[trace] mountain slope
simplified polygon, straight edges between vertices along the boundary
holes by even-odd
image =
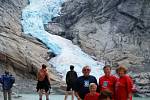
[[[110,64],[115,65],[116,63],[123,64],[130,67],[135,67],[139,66],[138,68],[145,71],[150,68],[148,67],[150,63],[150,44],[149,46],[150,40],[150,5],[150,1],[148,0],[68,0],[68,2],[64,3],[62,6],[62,11],[61,9],[62,14],[58,17],[54,18],[53,21],[59,23],[64,26],[66,31],[59,33],[55,33],[61,35],[73,41],[74,43],[79,45],[83,50],[91,55],[96,57],[99,61],[104,60],[105,60],[107,64]],[[51,23],[48,25],[51,26]],[[145,66],[143,67],[140,66]]]
[[[50,73],[52,80],[58,81],[59,79],[58,75],[55,73],[57,73],[53,67],[48,64],[48,60],[50,55],[46,46],[38,40],[37,39],[30,36],[24,35],[23,31],[22,33],[21,18],[21,12],[24,7],[28,4],[28,0],[0,0],[0,75],[4,73],[4,70],[9,70],[16,78],[16,87],[14,87],[15,91],[30,92],[35,92],[36,82],[36,75],[38,70],[44,62],[49,68]]]

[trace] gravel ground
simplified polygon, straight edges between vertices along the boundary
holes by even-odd
[[[14,85],[13,86],[12,90],[13,94],[19,94],[17,93],[22,94],[35,94],[36,93],[36,89],[37,81],[31,79],[23,78],[19,78],[17,77]],[[51,88],[52,86],[51,92],[52,94],[56,94],[63,95],[65,92],[61,87],[62,82],[60,83],[61,82],[51,81]],[[2,91],[2,87],[0,83],[0,91]]]
[[[21,94],[14,96],[13,94],[12,99],[13,100],[38,100],[38,94]],[[49,96],[50,100],[63,100],[64,99],[64,95],[51,95]],[[137,98],[133,98],[133,100],[150,100],[150,98],[139,98],[135,97]],[[1,94],[0,96],[0,100],[3,100],[3,98]],[[68,100],[71,100],[70,96],[71,97],[70,95],[68,98]],[[45,96],[43,96],[43,100],[45,100]],[[75,100],[77,100],[76,97]]]
[[[38,94],[20,94],[21,97],[18,97],[12,96],[12,100],[38,100]],[[51,100],[63,100],[64,99],[64,95],[50,95],[49,98]],[[4,97],[0,96],[0,100],[3,100],[3,98]],[[46,96],[43,96],[43,100],[46,100],[45,97]],[[68,100],[72,100],[69,98],[72,96],[68,96]],[[73,100],[78,100],[76,98]]]

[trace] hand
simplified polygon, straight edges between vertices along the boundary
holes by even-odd
[[[130,100],[130,98],[129,96],[127,100]]]
[[[77,100],[83,100],[79,97],[77,97]]]
[[[49,85],[49,89],[51,89],[51,85]]]

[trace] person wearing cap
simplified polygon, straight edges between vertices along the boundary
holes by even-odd
[[[91,69],[89,66],[84,66],[86,67],[83,67],[82,71],[83,75],[77,78],[75,90],[75,94],[77,98],[77,100],[84,100],[85,95],[90,92],[89,89],[90,83],[95,83],[98,87],[97,80],[94,76],[90,75]]]
[[[74,90],[75,84],[77,77],[78,77],[76,72],[74,70],[74,66],[72,65],[70,65],[70,71],[67,72],[66,77],[66,81],[67,87],[66,92],[67,90],[64,100],[67,100],[67,97],[70,93],[72,97],[72,100],[74,100]]]
[[[12,100],[11,99],[11,93],[12,93],[11,89],[14,83],[15,83],[15,78],[8,72],[10,71],[5,71],[4,75],[1,75],[0,80],[1,85],[2,83],[3,92],[4,100]],[[7,99],[7,98],[8,98],[9,99]]]

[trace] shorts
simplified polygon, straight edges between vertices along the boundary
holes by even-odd
[[[67,84],[67,88],[66,91],[70,91],[75,89],[75,88],[74,84]]]
[[[47,92],[49,91],[49,85],[44,81],[38,81],[37,85],[38,86],[36,87],[38,92],[40,89],[44,89],[46,93]]]

